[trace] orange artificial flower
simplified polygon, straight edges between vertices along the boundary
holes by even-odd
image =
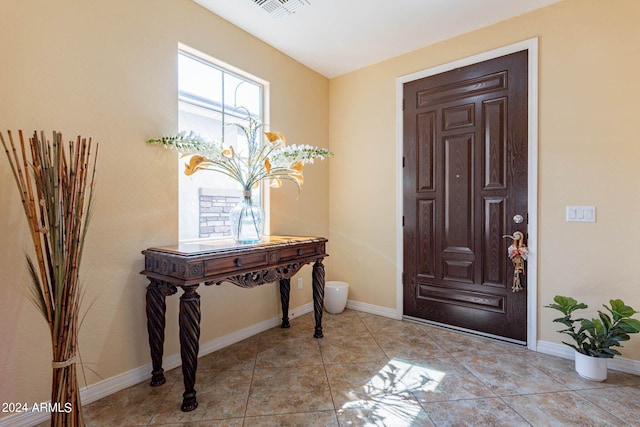
[[[229,147],[229,148],[222,151],[222,156],[228,159],[233,159],[235,156],[235,152],[232,146]]]
[[[209,163],[205,157],[198,155],[193,155],[190,160],[188,164],[185,162],[185,175],[189,176],[193,174],[202,168],[203,164]]]
[[[274,131],[276,132],[264,132],[264,133],[268,140],[272,143],[279,140],[285,143],[286,141],[285,135],[278,131]]]
[[[282,184],[282,182],[280,178],[273,178],[270,183],[270,187],[275,188],[280,188]]]
[[[300,161],[294,163],[288,168],[295,171],[300,174],[302,174],[303,168],[304,166],[302,162]]]
[[[297,184],[300,186],[302,186],[304,181],[303,175],[300,173],[291,173],[289,176],[296,180]]]

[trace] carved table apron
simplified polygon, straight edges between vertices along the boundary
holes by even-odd
[[[325,246],[327,239],[318,237],[278,236],[265,236],[259,244],[243,245],[228,240],[185,243],[173,246],[150,248],[142,252],[145,256],[145,270],[140,273],[147,276],[150,282],[146,294],[147,325],[153,371],[150,385],[154,387],[166,383],[162,366],[166,306],[165,297],[176,293],[179,286],[183,291],[179,306],[179,328],[183,378],[185,389],[181,409],[186,412],[194,410],[198,406],[195,387],[200,329],[200,295],[196,292],[200,284],[211,285],[227,281],[241,287],[249,288],[269,282],[279,281],[282,307],[282,328],[289,328],[288,312],[290,288],[290,278],[306,264],[313,263],[312,281],[315,324],[314,338],[323,337],[321,324],[325,281],[323,258],[327,256]]]

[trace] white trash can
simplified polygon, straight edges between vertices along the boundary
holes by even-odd
[[[325,283],[324,302],[324,307],[327,312],[333,314],[338,314],[345,310],[348,298],[348,283],[339,281],[328,281]]]

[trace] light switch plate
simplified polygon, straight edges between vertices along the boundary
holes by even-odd
[[[596,206],[566,206],[566,222],[596,222]]]

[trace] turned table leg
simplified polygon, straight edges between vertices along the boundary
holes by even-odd
[[[177,290],[175,286],[164,282],[149,278],[150,282],[147,288],[146,297],[146,306],[148,337],[152,362],[152,378],[150,384],[153,388],[165,383],[164,371],[162,367],[163,349],[165,334],[165,328],[166,296],[174,294]]]
[[[290,293],[290,278],[285,279],[280,279],[280,291],[282,310],[282,321],[281,328],[289,328],[290,326],[288,314],[289,309]]]
[[[322,325],[323,305],[325,278],[325,273],[324,266],[321,259],[319,259],[313,264],[312,279],[313,297],[315,321],[315,329],[314,338],[323,338]]]
[[[198,285],[182,286],[184,293],[180,298],[179,321],[182,370],[185,389],[181,410],[185,412],[193,411],[198,405],[196,398],[195,383],[198,358],[201,313],[200,308],[200,296],[197,292]]]

